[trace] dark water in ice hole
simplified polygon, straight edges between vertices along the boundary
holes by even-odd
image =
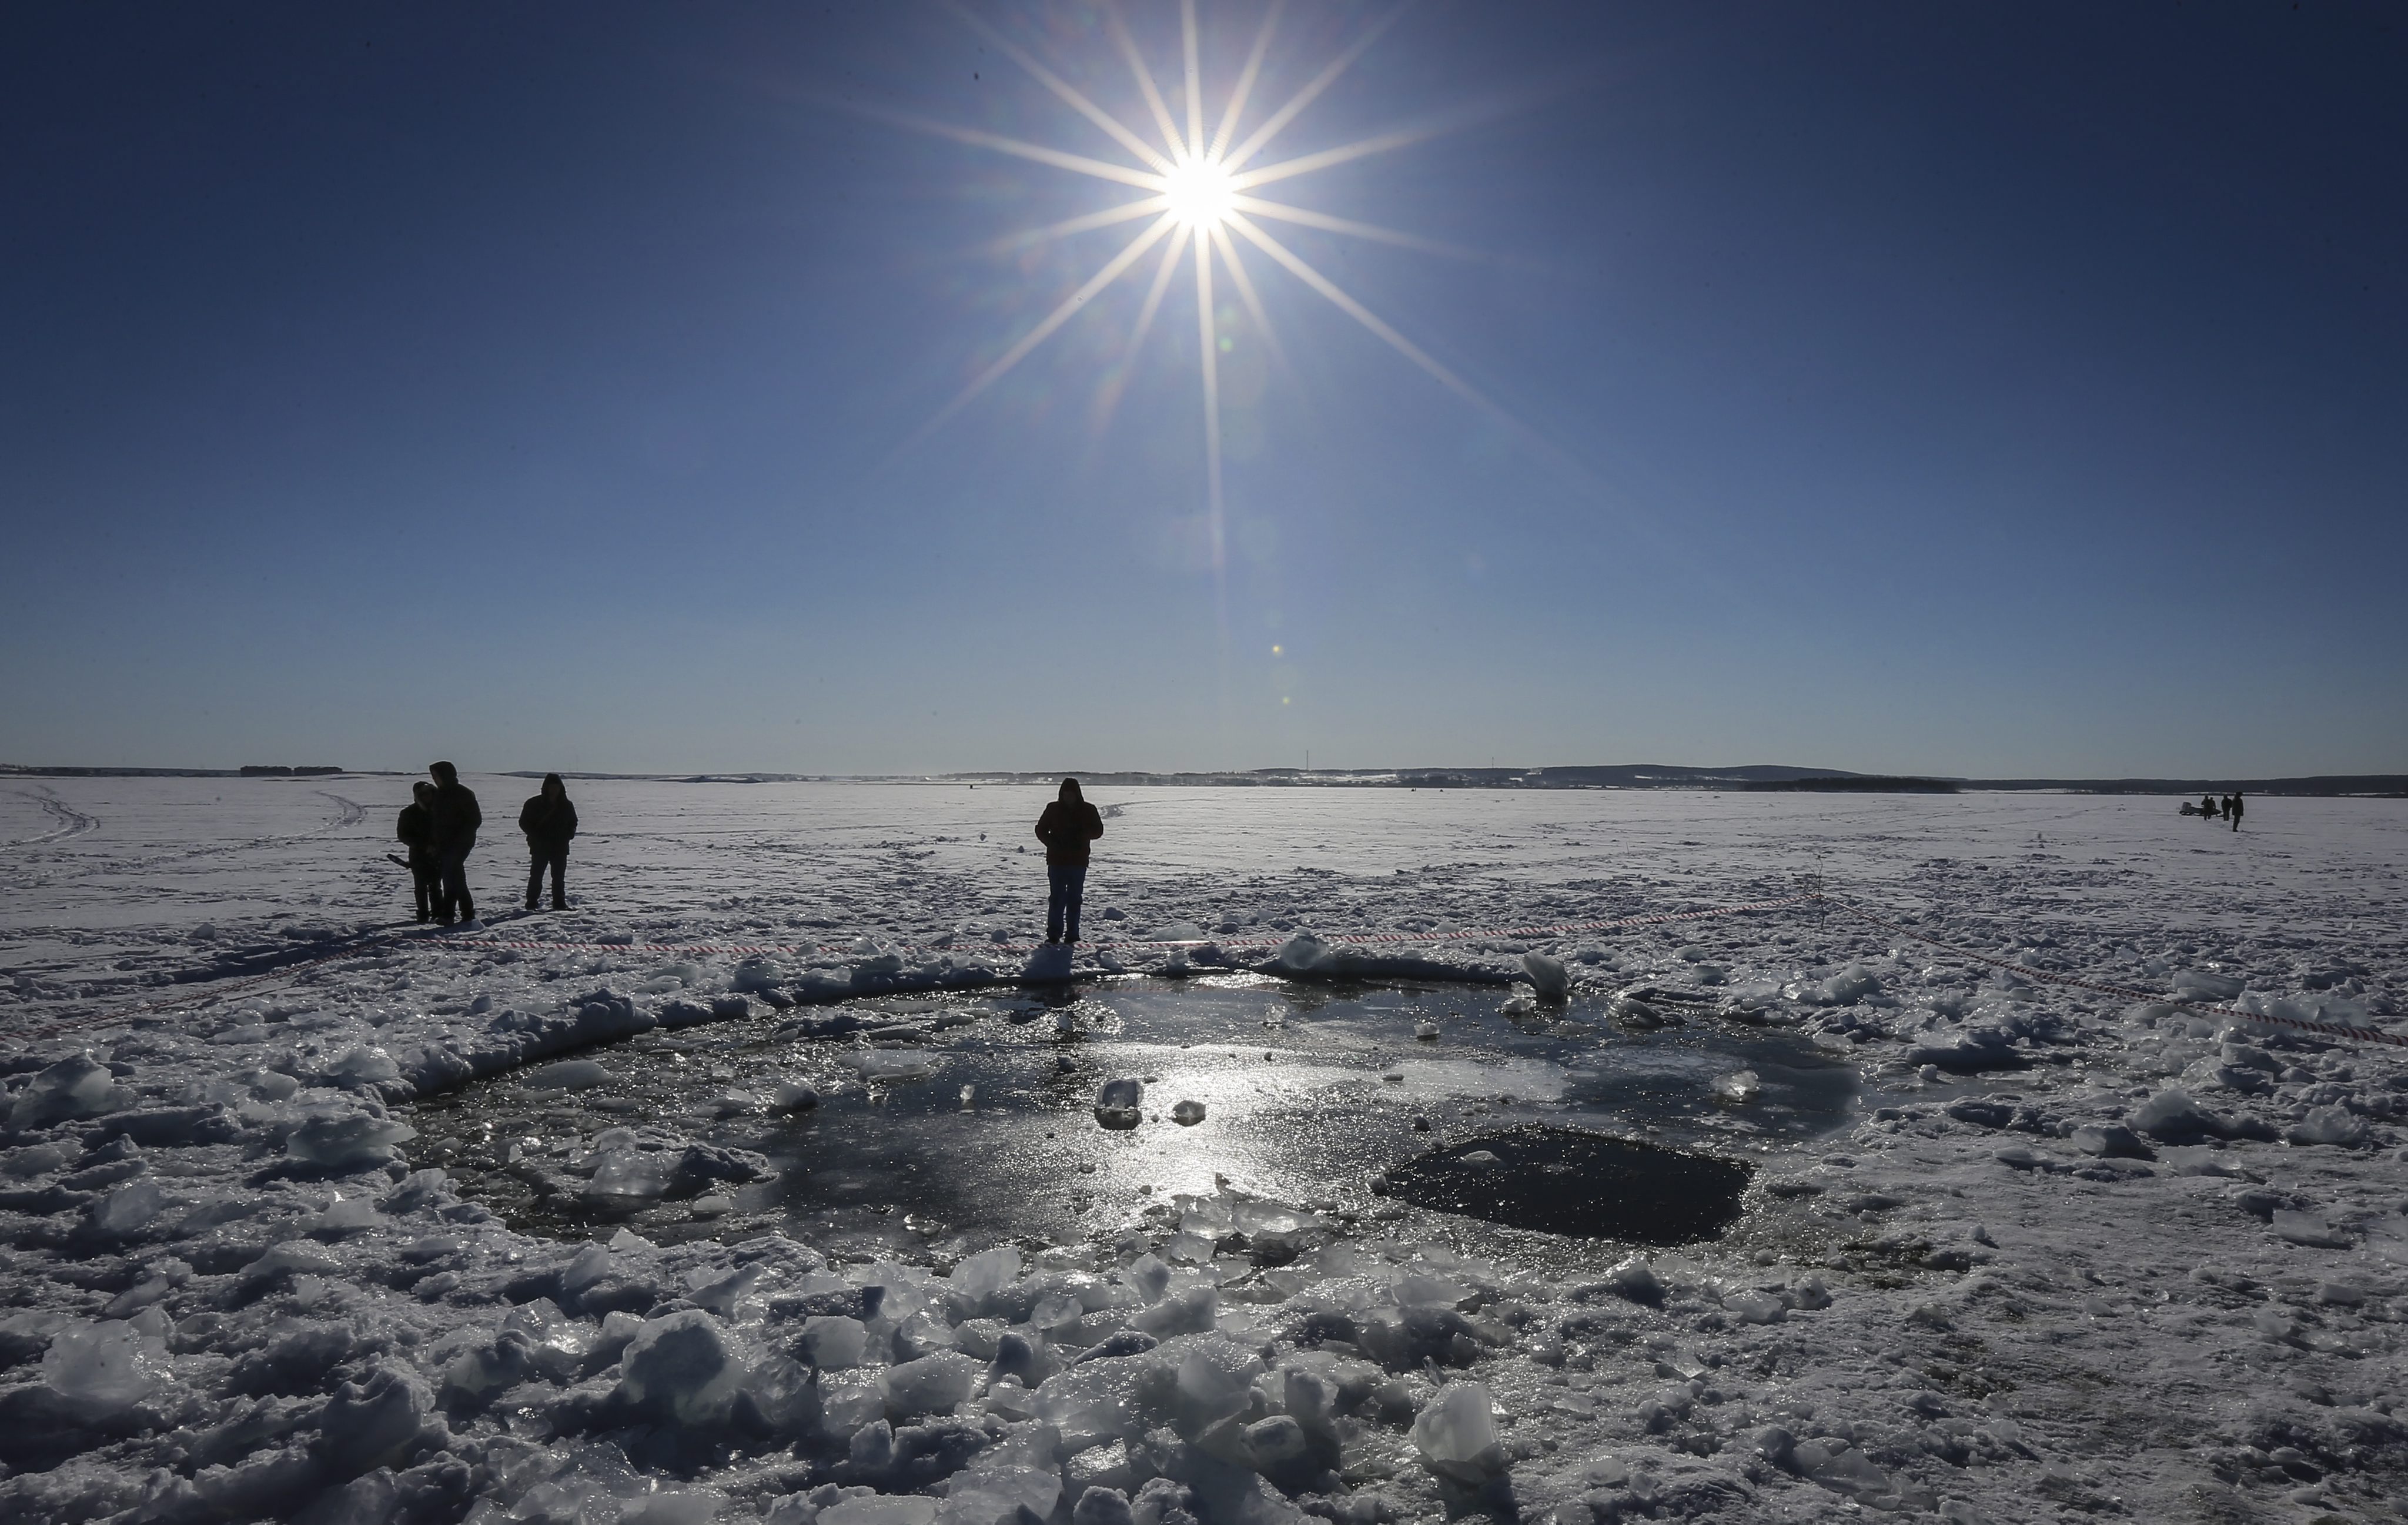
[[[1838,1127],[1857,1101],[1856,1071],[1796,1036],[1701,1017],[1662,1030],[1626,1030],[1593,1000],[1532,1017],[1505,1017],[1498,987],[1460,985],[1354,987],[1293,985],[1243,974],[1175,982],[1134,976],[1043,996],[1016,992],[864,1000],[851,1008],[927,1036],[780,1038],[774,1017],[656,1033],[589,1052],[614,1078],[580,1092],[538,1092],[508,1075],[415,1106],[412,1165],[448,1168],[464,1190],[529,1231],[580,1238],[621,1222],[657,1241],[744,1236],[773,1227],[853,1255],[921,1246],[958,1250],[1017,1235],[1068,1241],[1114,1230],[1148,1203],[1227,1185],[1291,1202],[1379,1211],[1373,1178],[1394,1176],[1397,1198],[1541,1231],[1670,1243],[1711,1235],[1733,1215],[1743,1175],[1677,1155],[1511,1131],[1541,1127],[1623,1136],[1742,1162]],[[688,1199],[595,1203],[566,1167],[600,1129],[652,1123],[769,1157],[776,1179],[720,1189],[733,1206]],[[823,1097],[810,1113],[718,1115],[711,1100],[735,1086],[766,1096],[783,1078],[809,1080]],[[1119,1075],[1145,1078],[1144,1122],[1126,1131],[1099,1128],[1093,1111],[1099,1085]],[[1431,1157],[1469,1153],[1483,1142],[1500,1159],[1468,1188]],[[865,1083],[854,1061],[924,1057],[927,1077]],[[1713,1079],[1744,1068],[1756,1072],[1762,1091],[1744,1105],[1717,1102]],[[1181,1128],[1171,1111],[1183,1099],[1206,1104],[1205,1121]],[[1663,1206],[1662,1233],[1642,1232],[1649,1202]],[[1419,1021],[1440,1025],[1437,1042],[1416,1040]],[[1702,1193],[1703,1216],[1680,1201]]]

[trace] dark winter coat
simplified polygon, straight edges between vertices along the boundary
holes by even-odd
[[[414,803],[399,811],[396,826],[396,838],[408,846],[411,858],[432,857],[434,854],[434,826],[428,811],[423,805]]]
[[[1036,827],[1036,835],[1045,843],[1047,863],[1052,866],[1086,867],[1090,861],[1089,842],[1103,835],[1101,819],[1095,806],[1083,800],[1073,803],[1057,799],[1046,805]]]
[[[564,848],[578,832],[578,817],[573,802],[564,796],[555,803],[539,793],[525,801],[519,815],[518,824],[532,848],[539,852]]]
[[[429,808],[432,820],[435,850],[442,856],[465,856],[473,844],[482,822],[481,812],[475,793],[457,782],[437,784],[434,801]]]

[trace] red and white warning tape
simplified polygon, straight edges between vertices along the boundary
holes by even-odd
[[[335,951],[274,971],[184,995],[160,998],[127,1006],[0,1033],[0,1041],[33,1042],[122,1022],[147,1014],[213,1002],[258,986],[297,978],[320,964],[396,949],[606,952],[653,955],[730,955],[808,954],[824,951],[816,944],[704,942],[676,943],[588,941],[545,941],[471,936],[423,936],[397,934]],[[1345,934],[1326,941],[1352,943],[1436,942],[1563,935],[1704,919],[1792,906],[1816,898],[1811,894],[1684,912],[1526,928],[1454,931]],[[1283,946],[1288,937],[1247,940],[1146,940],[1094,945],[1099,949],[1252,948]],[[974,944],[974,952],[1028,953],[1043,944]],[[884,947],[883,952],[947,952],[937,945],[899,944]]]
[[[1514,928],[1440,931],[1351,932],[1326,935],[1321,939],[1328,943],[1363,944],[1421,943],[1561,936],[1708,918],[1788,907],[1817,899],[1813,894],[1801,895],[1681,913],[1670,913],[1598,921]],[[474,936],[427,939],[423,946],[458,950],[502,948],[527,951],[613,951],[669,955],[690,954],[750,956],[810,954],[836,950],[815,944],[738,943],[643,943],[624,942],[518,940]],[[1223,940],[1214,938],[1131,940],[1089,944],[1100,951],[1211,947],[1228,949],[1282,947],[1297,933],[1274,937]],[[968,951],[1000,953],[1035,953],[1043,943],[981,943],[968,945]],[[952,944],[881,944],[884,952],[953,952]]]
[[[1818,902],[1905,939],[2030,979],[2129,1000],[2157,1004],[2244,1023],[2275,1026],[2329,1038],[2408,1047],[2408,1036],[2359,1026],[2318,1022],[2194,1001],[2038,969],[1944,942],[1816,890],[1791,896],[1684,912],[1503,928],[1334,934],[1322,940],[1336,945],[1383,945],[1556,937],[1702,920]],[[220,1000],[248,989],[299,977],[320,964],[404,948],[458,951],[598,952],[653,955],[730,955],[742,957],[821,953],[816,944],[706,942],[653,943],[628,942],[525,940],[480,936],[425,937],[399,934],[327,953],[305,961],[208,989],[1,1033],[0,1041],[32,1042],[128,1020],[146,1014]],[[1283,946],[1291,936],[1222,941],[1210,939],[1139,940],[1095,945],[1098,951],[1195,948],[1248,949]],[[969,952],[1030,953],[1042,944],[975,944]],[[939,945],[902,944],[883,948],[887,952],[945,952]]]

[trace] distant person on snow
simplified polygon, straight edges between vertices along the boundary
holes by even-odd
[[[519,826],[527,840],[532,860],[524,904],[529,912],[537,909],[545,869],[549,866],[552,888],[551,907],[554,910],[566,910],[564,887],[565,866],[569,842],[578,832],[578,816],[559,774],[547,773],[538,794],[525,801],[519,815]]]
[[[1077,780],[1067,778],[1061,783],[1056,800],[1045,806],[1034,832],[1046,846],[1049,896],[1046,942],[1077,942],[1084,880],[1090,861],[1089,843],[1103,835],[1102,822],[1095,807],[1084,800]]]
[[[436,791],[431,784],[422,781],[413,784],[413,803],[399,811],[395,835],[408,848],[408,865],[411,875],[416,906],[416,921],[423,923],[432,920],[440,899],[440,866],[435,851],[432,806]]]
[[[435,792],[429,807],[442,883],[437,918],[440,925],[451,926],[455,920],[473,921],[477,916],[465,874],[465,865],[483,819],[476,795],[459,783],[456,768],[450,761],[437,761],[428,767]]]
[[[2243,812],[2243,797],[2237,789],[2226,801],[2226,814],[2231,825],[2229,828],[2237,833]]]
[[[2200,808],[2200,814],[2211,819],[2219,818],[2220,809],[2214,797],[2203,794]]]

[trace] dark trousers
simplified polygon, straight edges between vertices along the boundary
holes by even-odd
[[[533,909],[538,903],[545,870],[549,867],[551,881],[551,904],[553,909],[566,909],[564,886],[565,867],[567,849],[566,844],[531,844],[532,860],[525,899],[526,908]]]
[[[1047,870],[1049,887],[1047,935],[1049,941],[1078,942],[1079,923],[1087,867],[1083,865],[1068,866],[1049,864]]]
[[[465,873],[465,863],[474,842],[448,850],[440,857],[440,896],[437,910],[438,919],[447,923],[454,919],[474,919],[476,913]]]
[[[432,854],[413,849],[408,856],[409,871],[411,875],[416,907],[416,920],[423,922],[433,919],[441,899],[441,871],[438,862]]]

